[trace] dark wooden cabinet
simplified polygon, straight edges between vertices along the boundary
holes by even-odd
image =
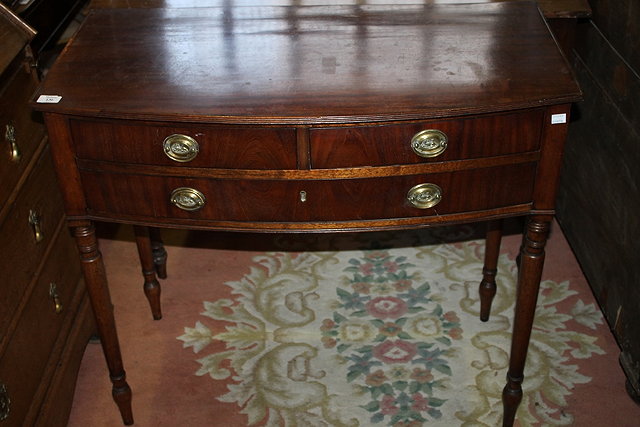
[[[89,306],[73,241],[65,227],[62,197],[53,184],[55,176],[45,129],[40,116],[32,112],[28,102],[38,83],[28,42],[34,33],[7,9],[0,5],[0,49],[2,57],[0,76],[0,177],[0,267],[2,278],[0,285],[0,426],[64,426],[70,410],[77,371],[84,348],[93,329]]]
[[[616,338],[622,350],[620,361],[628,377],[630,391],[637,399],[640,394],[640,319],[637,315],[640,298],[638,279],[640,275],[640,248],[638,237],[640,233],[640,130],[640,2],[633,0],[590,0],[594,16],[580,24],[572,59],[574,69],[585,94],[584,101],[577,104],[566,150],[558,202],[558,218]]]

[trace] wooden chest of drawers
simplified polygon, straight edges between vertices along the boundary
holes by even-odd
[[[54,185],[55,174],[42,120],[28,107],[28,101],[37,84],[27,43],[31,34],[9,11],[0,6],[0,31],[3,35],[1,49],[9,54],[0,72],[0,125],[2,146],[0,152],[0,267],[3,276],[0,285],[0,426],[65,426],[73,394],[75,378],[84,347],[93,328],[84,286],[79,280],[80,270],[76,250],[65,226],[62,198]]]
[[[96,220],[155,226],[218,230],[280,232],[360,231],[410,228],[530,215],[522,247],[518,298],[508,381],[503,393],[505,426],[512,425],[522,393],[521,382],[544,256],[544,246],[553,212],[556,185],[571,103],[581,95],[562,56],[533,2],[349,6],[288,6],[234,7],[223,1],[220,7],[185,7],[94,11],[37,91],[33,105],[44,112],[69,223],[74,232],[112,381],[114,396],[126,424],[132,423],[131,391],[126,381],[107,283],[92,223]],[[493,230],[481,292],[481,319],[487,320],[492,286],[483,284],[495,271],[500,235]],[[144,270],[154,317],[160,318],[159,288],[151,267]],[[141,254],[150,252],[141,232],[137,237]]]

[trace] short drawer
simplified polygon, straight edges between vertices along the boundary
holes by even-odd
[[[33,278],[47,248],[51,242],[56,228],[63,216],[63,205],[61,197],[58,193],[53,167],[48,150],[43,153],[4,221],[0,226],[0,237],[3,241],[0,245],[0,270],[3,276],[0,288],[0,335],[2,335],[27,285]]]
[[[0,184],[0,205],[4,204],[20,178],[45,134],[44,127],[38,114],[33,112],[27,103],[36,88],[36,82],[30,73],[25,72],[22,66],[11,78],[0,94]]]
[[[70,313],[69,308],[77,287],[80,270],[74,243],[69,234],[64,230],[57,239],[55,249],[46,264],[23,311],[18,314],[19,318],[6,349],[0,356],[0,381],[5,384],[11,403],[9,417],[2,422],[2,426],[23,426],[22,420],[32,404],[34,393],[38,387],[53,347],[60,334],[65,316]],[[55,284],[53,291],[51,283]],[[56,311],[56,301],[59,305]]]
[[[464,119],[418,122],[414,123],[373,126],[358,126],[327,128],[318,128],[310,130],[311,160],[313,168],[332,168],[422,163],[432,161],[443,161],[478,158],[534,151],[539,149],[543,112],[539,109],[520,112]]]
[[[178,125],[174,127],[150,124],[138,125],[130,125],[117,122],[72,120],[71,128],[78,158],[135,164],[244,169],[295,169],[297,164],[296,131],[292,128],[274,128],[264,127],[246,128],[205,125]]]
[[[86,171],[82,173],[90,213],[98,217],[123,216],[134,219],[151,218],[155,219],[257,222],[306,222],[387,219],[439,215],[483,210],[522,204],[531,202],[533,183],[535,175],[535,162],[515,165],[442,173],[370,178],[324,180],[259,180],[205,179],[117,174]],[[436,184],[442,191],[442,199],[436,207],[425,209],[413,207],[406,198],[411,188],[424,183]],[[171,196],[177,188],[182,188],[187,208],[198,207],[198,198],[205,203],[194,211],[180,209],[170,203]]]

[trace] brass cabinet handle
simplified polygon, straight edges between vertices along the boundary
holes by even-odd
[[[0,422],[8,418],[10,411],[11,401],[5,384],[0,381]]]
[[[199,151],[199,145],[196,140],[189,136],[180,134],[173,134],[164,139],[163,146],[165,154],[171,159],[178,162],[188,162],[194,159],[197,155]]]
[[[430,183],[425,183],[414,186],[407,192],[407,201],[413,206],[420,209],[427,209],[435,206],[442,200],[442,190],[438,185]]]
[[[10,157],[12,161],[17,162],[21,159],[21,152],[17,143],[16,137],[16,133],[14,125],[10,123],[6,125],[5,134],[5,140],[9,143],[10,147]]]
[[[199,191],[195,189],[187,187],[180,187],[173,190],[170,196],[170,202],[175,206],[186,211],[195,211],[204,207],[206,200],[205,196]]]
[[[38,212],[34,210],[29,210],[29,218],[28,220],[33,229],[34,238],[36,243],[38,243],[44,240],[44,234],[42,230],[41,220],[41,216]]]
[[[446,150],[448,142],[448,137],[444,132],[433,129],[427,129],[429,130],[424,130],[414,135],[411,141],[411,147],[415,153],[419,156],[427,158],[431,158],[439,156]]]
[[[51,281],[49,290],[49,294],[53,302],[54,302],[55,312],[57,314],[61,313],[63,309],[63,306],[57,290],[57,286],[56,283],[52,282]]]

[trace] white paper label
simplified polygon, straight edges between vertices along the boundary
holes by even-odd
[[[39,103],[59,103],[62,98],[62,96],[56,95],[40,95],[36,102]]]
[[[567,122],[567,117],[566,113],[561,113],[563,114],[553,114],[551,118],[551,124],[562,124]]]

